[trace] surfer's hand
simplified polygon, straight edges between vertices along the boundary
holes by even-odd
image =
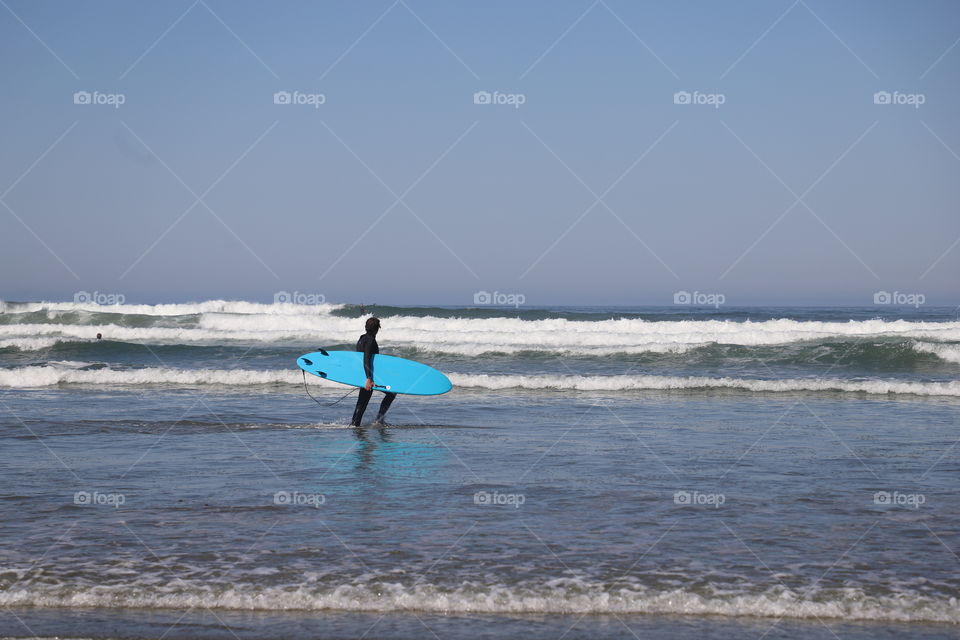
[[[374,386],[374,381],[370,378],[369,377],[366,381],[364,388],[365,390],[370,391]]]

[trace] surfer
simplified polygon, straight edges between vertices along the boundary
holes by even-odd
[[[365,327],[366,333],[360,337],[357,343],[356,350],[363,353],[363,363],[366,380],[365,387],[360,389],[357,402],[353,416],[351,426],[359,427],[374,387],[374,355],[380,353],[376,337],[380,327],[380,320],[375,317],[371,317],[366,320]],[[382,425],[385,414],[391,405],[397,394],[389,392],[384,392],[385,396],[380,406],[375,422]]]

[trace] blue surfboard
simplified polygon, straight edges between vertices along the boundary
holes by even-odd
[[[375,389],[401,394],[420,395],[436,395],[446,393],[452,389],[452,383],[443,373],[427,365],[415,361],[376,353],[373,357]],[[336,382],[363,388],[366,380],[363,364],[363,353],[355,351],[334,351],[320,350],[300,356],[297,360],[298,366],[305,371],[322,378]]]

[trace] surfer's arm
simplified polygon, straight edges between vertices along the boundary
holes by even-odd
[[[367,380],[372,383],[374,374],[373,358],[374,354],[374,344],[372,340],[368,340],[364,345],[364,352],[363,360],[364,370]]]

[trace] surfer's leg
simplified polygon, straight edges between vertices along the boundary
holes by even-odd
[[[367,407],[369,401],[372,395],[372,391],[368,391],[360,387],[358,395],[357,402],[351,423],[351,426],[360,426],[363,415]]]
[[[397,395],[396,393],[385,392],[384,398],[381,403],[376,420],[376,422],[383,422],[384,415],[387,412]]]

